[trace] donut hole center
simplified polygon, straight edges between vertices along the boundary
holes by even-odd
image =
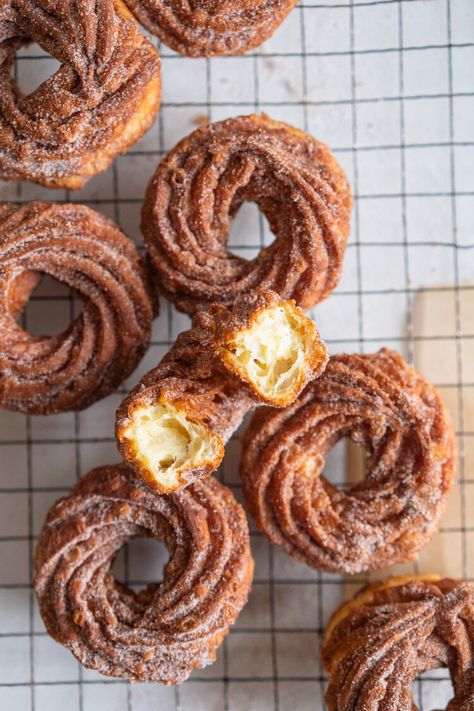
[[[425,711],[444,711],[454,696],[454,691],[451,679],[448,670],[444,668],[432,669],[421,674],[412,681],[412,698],[416,708]]]
[[[20,326],[28,331],[31,336],[45,338],[60,335],[70,326],[71,320],[80,315],[81,311],[81,300],[72,289],[48,275],[35,272],[24,272],[13,283],[10,291],[13,314]]]
[[[348,490],[353,488],[364,481],[368,468],[368,458],[365,449],[360,445],[356,443],[348,436],[344,436],[331,448],[326,457],[323,472],[324,478],[331,484],[339,488]]]
[[[44,84],[52,79],[58,71],[61,65],[56,59],[45,53],[37,43],[28,43],[28,45],[21,49],[17,54],[15,58],[15,65],[14,74],[17,87],[23,97],[28,97],[32,95]]]
[[[229,226],[229,231],[227,244],[232,253],[247,259],[257,255],[263,246],[267,247],[274,241],[275,237],[271,229],[267,218],[264,213],[260,210],[255,202],[248,201],[244,201],[237,209]]]
[[[164,543],[154,538],[143,536],[135,536],[120,549],[112,565],[112,574],[117,581],[137,594],[144,590],[151,584],[159,585],[164,580],[164,569],[169,560],[169,553]]]
[[[251,384],[265,400],[278,406],[283,404],[294,391],[298,389],[304,378],[308,361],[315,362],[319,345],[315,339],[314,324],[301,314],[289,303],[261,310],[248,327],[231,336],[225,346],[227,359],[242,378]]]
[[[137,459],[164,489],[174,489],[180,482],[180,476],[185,470],[205,467],[213,464],[220,455],[220,440],[203,424],[189,420],[184,412],[170,403],[158,403],[136,408],[132,414],[130,423],[122,435],[129,441]]]

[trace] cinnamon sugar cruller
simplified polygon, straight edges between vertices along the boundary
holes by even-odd
[[[54,3],[44,0],[6,0],[0,4],[0,178],[7,180],[28,180],[50,188],[80,189],[93,176],[106,170],[116,156],[124,152],[140,138],[154,121],[159,107],[161,91],[159,55],[153,46],[139,31],[137,24],[121,0],[99,0],[94,3],[83,0],[66,0]],[[59,69],[28,96],[23,95],[14,78],[12,70],[15,53],[32,40],[60,63]]]
[[[224,444],[249,410],[260,403],[282,408],[295,399],[309,380],[321,374],[327,362],[327,353],[314,324],[294,303],[283,299],[273,292],[261,290],[241,297],[232,310],[218,303],[195,315],[191,329],[181,334],[160,364],[145,375],[117,410],[116,433],[119,450],[130,465],[151,486],[160,493],[166,493],[187,485],[196,479],[216,470],[224,455]]]

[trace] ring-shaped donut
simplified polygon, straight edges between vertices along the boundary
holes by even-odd
[[[328,711],[418,711],[412,695],[412,686],[415,678],[424,672],[447,667],[453,684],[454,696],[445,711],[471,711],[474,707],[474,584],[460,580],[442,579],[435,575],[418,576],[394,578],[366,587],[334,613],[326,630],[322,658],[329,677],[329,683],[325,698]]]
[[[153,310],[147,273],[136,247],[110,220],[86,207],[75,204],[57,204],[34,202],[20,207],[0,204],[0,407],[36,415],[82,409],[113,392],[137,365],[149,345]],[[62,334],[51,336],[32,336],[19,325],[16,320],[43,274],[52,277],[71,288],[82,299],[82,311]]]
[[[50,635],[65,646],[86,666],[107,675],[138,681],[157,681],[173,685],[184,681],[193,670],[214,662],[217,648],[247,600],[253,573],[246,515],[229,490],[213,478],[193,484],[181,492],[159,497],[137,479],[124,464],[94,469],[76,485],[70,494],[52,506],[40,535],[35,556],[35,588],[43,620]],[[134,536],[148,537],[164,542],[171,556],[163,571],[163,580],[137,593],[115,580],[111,569],[115,556],[124,543]]]
[[[160,164],[148,188],[142,214],[142,230],[151,261],[159,277],[159,289],[180,309],[191,314],[216,301],[230,306],[240,294],[250,292],[259,287],[274,290],[286,299],[293,299],[305,310],[328,296],[338,283],[348,234],[352,198],[347,180],[331,151],[306,133],[264,116],[250,115],[234,118],[199,128],[175,147]],[[244,201],[254,201],[267,218],[276,240],[251,260],[238,257],[228,250],[226,245],[231,220]]]
[[[67,0],[63,2],[48,0],[8,0],[0,4],[0,178],[11,180],[29,180],[48,187],[78,189],[92,176],[105,170],[117,155],[124,152],[143,135],[152,123],[158,110],[161,92],[159,56],[152,44],[141,35],[133,18],[121,0]],[[23,95],[13,76],[12,69],[16,51],[30,41],[34,41],[61,65],[55,73],[28,96]]]
[[[165,44],[181,54],[197,57],[208,57],[218,55],[240,55],[260,45],[272,35],[296,4],[297,0],[204,0],[126,0],[128,6],[140,23]]]
[[[373,355],[341,355],[332,357],[321,377],[308,385],[295,403],[282,411],[261,411],[254,416],[245,435],[241,466],[245,498],[259,528],[274,542],[281,545],[291,555],[317,569],[352,574],[384,567],[413,559],[434,534],[437,529],[452,479],[455,455],[454,434],[447,411],[436,389],[393,351],[384,349]],[[350,438],[365,450],[367,457],[365,479],[348,489],[337,488],[322,475],[326,457],[334,445],[344,437]]]

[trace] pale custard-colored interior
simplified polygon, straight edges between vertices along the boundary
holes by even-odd
[[[135,453],[140,462],[154,477],[161,487],[173,490],[180,482],[180,475],[185,469],[198,468],[215,461],[221,451],[221,442],[206,426],[187,420],[186,415],[171,404],[156,404],[135,409],[131,422],[124,434],[127,439],[132,440]]]
[[[255,318],[250,328],[242,331],[234,338],[231,349],[232,355],[245,374],[246,379],[253,383],[256,388],[270,399],[284,398],[286,394],[291,393],[300,379],[307,355],[307,334],[306,321],[286,307],[280,305],[263,311]]]

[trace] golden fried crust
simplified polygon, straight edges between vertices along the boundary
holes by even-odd
[[[75,204],[54,204],[43,202],[33,202],[19,207],[0,204],[0,407],[36,415],[83,409],[112,392],[134,370],[149,345],[153,306],[147,271],[135,246],[114,223],[87,207]],[[53,277],[76,292],[82,299],[82,311],[63,333],[53,336],[32,336],[17,323],[17,319],[43,274]]]
[[[294,303],[283,300],[275,292],[258,291],[240,299],[232,311],[219,303],[195,315],[191,329],[181,334],[158,366],[143,377],[117,410],[116,433],[119,451],[138,474],[160,493],[173,491],[217,469],[224,453],[224,444],[248,411],[258,403],[282,407],[292,402],[309,380],[322,372],[327,362],[327,353],[315,326]],[[282,349],[290,348],[283,353],[271,351],[270,345],[275,341],[275,328],[262,332],[262,318],[283,326]],[[259,378],[260,368],[265,376]]]
[[[330,678],[325,700],[330,711],[418,711],[412,696],[412,681],[425,671],[443,667],[448,667],[454,690],[454,697],[447,706],[447,711],[471,711],[474,707],[474,585],[464,581],[440,578],[434,575],[388,579],[384,582],[367,587],[336,612],[329,624],[322,652],[322,660]]]
[[[222,55],[237,55],[242,54],[261,44],[271,36],[295,5],[298,0],[211,0],[183,2],[182,0],[126,0],[127,4],[138,20],[152,33],[159,37],[163,43],[182,54],[196,57]]]
[[[94,469],[76,485],[68,496],[57,502],[50,510],[40,535],[35,554],[35,589],[43,620],[50,635],[70,650],[83,665],[106,675],[138,681],[155,681],[167,684],[181,683],[195,670],[215,661],[216,650],[246,602],[251,586],[253,567],[245,514],[229,490],[214,479],[195,483],[182,492],[165,497],[157,496],[134,476],[124,464]],[[115,556],[125,543],[134,536],[149,537],[163,542],[171,556],[163,571],[163,581],[137,593],[114,579],[112,569]]]
[[[151,125],[158,111],[161,92],[159,56],[152,44],[141,35],[131,14],[121,0],[101,0],[96,4],[83,0],[69,0],[54,4],[45,0],[9,0],[0,5],[0,177],[9,180],[29,180],[48,187],[79,189],[94,175],[107,169],[114,158],[135,143]],[[29,41],[33,41],[62,64],[57,72],[28,96],[23,96],[14,79],[11,70],[16,50]]]
[[[142,230],[149,255],[159,278],[159,288],[179,309],[191,314],[215,301],[231,306],[240,294],[248,293],[259,287],[274,290],[286,299],[293,299],[305,310],[329,296],[339,280],[349,227],[352,198],[346,177],[329,149],[304,132],[264,116],[251,115],[234,118],[202,127],[180,142],[161,162],[148,188],[142,214]],[[236,256],[226,248],[231,220],[245,200],[255,202],[269,222],[276,239],[251,261]]]
[[[419,374],[409,367],[397,353],[384,349],[373,355],[341,355],[332,357],[321,378],[309,384],[294,404],[283,411],[261,411],[254,416],[245,434],[240,470],[247,504],[260,530],[294,557],[317,569],[350,574],[377,569],[413,559],[436,532],[452,479],[455,456],[454,434],[448,413],[436,389]],[[350,489],[339,489],[324,478],[323,473],[327,453],[343,437],[348,437],[365,449],[368,458],[364,480]]]

